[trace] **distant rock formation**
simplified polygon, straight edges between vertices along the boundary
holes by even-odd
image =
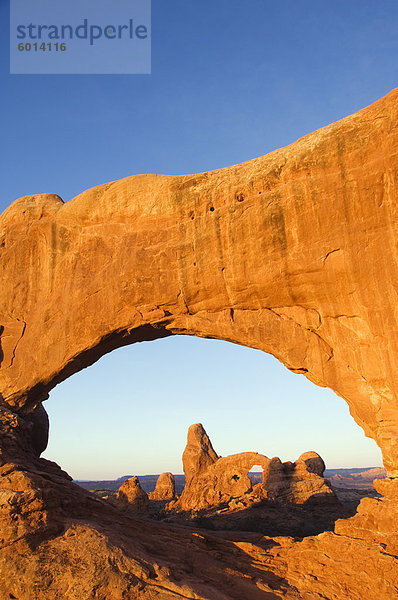
[[[215,451],[207,434],[201,423],[190,426],[188,430],[187,444],[182,457],[184,474],[186,478],[186,483],[189,484],[192,478],[205,471],[210,466],[216,462],[219,458]]]
[[[174,499],[176,495],[175,490],[175,480],[173,474],[169,472],[166,472],[159,475],[156,485],[155,490],[148,495],[150,500],[163,501],[170,501]]]
[[[376,479],[386,479],[386,470],[382,467],[374,467],[376,468],[367,469],[360,472],[352,472],[338,473],[329,478],[333,485],[337,487],[343,487],[363,489],[373,489],[373,481]]]
[[[325,465],[321,457],[315,452],[307,452],[301,455],[296,462],[281,462],[279,458],[270,458],[255,452],[245,452],[221,458],[217,455],[206,432],[201,424],[193,424],[188,431],[187,446],[183,454],[183,466],[186,479],[186,485],[180,498],[167,506],[171,509],[198,510],[225,503],[231,504],[231,509],[244,499],[249,503],[266,498],[273,500],[303,504],[309,501],[315,501],[339,503],[328,481],[323,478]],[[251,468],[259,464],[263,470],[263,482],[253,485],[248,474]]]
[[[337,498],[334,493],[328,481],[324,479],[323,474],[325,470],[325,465],[323,459],[314,451],[304,452],[294,463],[289,461],[282,463],[279,458],[275,457],[270,460],[268,469],[263,471],[263,488],[265,497],[275,500],[291,502],[298,504],[316,500],[337,502]]]
[[[149,501],[148,494],[141,488],[138,477],[134,476],[124,482],[118,490],[116,501],[119,507],[126,509],[133,512],[147,512],[149,507]]]

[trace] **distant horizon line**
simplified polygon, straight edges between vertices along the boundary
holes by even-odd
[[[162,473],[157,473],[133,474],[127,474],[117,477],[109,478],[111,477],[105,477],[93,479],[94,478],[89,479],[73,478],[73,482],[79,482],[102,481],[116,481],[124,478],[125,477],[131,477],[135,476],[140,477],[151,477],[158,476]],[[374,466],[360,467],[327,467],[324,471],[339,470],[361,470],[365,471],[370,470],[376,468],[385,468],[384,465],[372,465]],[[184,473],[171,473],[175,476],[185,476]],[[254,473],[259,473],[262,471],[248,471]]]

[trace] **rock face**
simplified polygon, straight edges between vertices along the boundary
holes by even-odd
[[[187,444],[182,457],[183,466],[186,482],[189,483],[191,479],[204,471],[218,460],[218,456],[215,452],[208,436],[201,423],[190,426],[188,431]]]
[[[245,452],[221,458],[216,454],[202,424],[196,424],[189,427],[186,448],[183,454],[183,466],[186,479],[186,484],[182,494],[178,500],[170,504],[169,508],[185,510],[199,510],[226,503],[233,507],[237,501],[251,503],[255,499],[266,498],[280,502],[289,502],[297,504],[303,504],[310,501],[337,503],[337,499],[329,484],[323,477],[325,466],[321,457],[315,452],[307,452],[301,455],[295,463],[288,462],[282,463],[279,458],[270,459],[256,452]],[[253,486],[248,474],[254,465],[260,465],[263,469],[262,483]]]
[[[332,389],[347,400],[352,416],[380,446],[389,476],[398,476],[398,381],[396,291],[392,283],[398,279],[396,240],[396,188],[398,93],[396,89],[372,106],[303,138],[285,148],[243,164],[213,172],[177,177],[140,175],[90,189],[66,204],[57,196],[49,194],[24,197],[13,203],[0,218],[0,273],[3,292],[0,305],[1,345],[0,391],[5,402],[19,412],[26,413],[46,397],[53,386],[118,346],[180,333],[217,338],[261,349],[274,355],[290,369]]]
[[[134,476],[125,481],[118,490],[117,497],[117,502],[119,506],[133,512],[148,512],[149,504],[148,494],[142,490],[138,477]]]
[[[318,502],[330,504],[336,502],[336,497],[328,481],[324,479],[323,475],[325,468],[324,460],[315,452],[311,451],[303,454],[293,463],[289,462],[282,463],[279,458],[275,458],[271,459],[268,469],[263,474],[263,486],[266,491],[266,497],[281,502],[283,501],[298,504],[302,504],[310,502]]]
[[[391,600],[396,595],[398,543],[394,519],[398,503],[398,365],[397,306],[398,254],[397,249],[398,93],[396,89],[376,103],[264,157],[222,170],[178,177],[139,175],[88,190],[66,204],[55,194],[28,196],[15,201],[0,217],[0,416],[1,527],[0,569],[1,593],[6,598],[124,598],[151,597],[162,587],[163,598],[188,596],[187,580],[195,598],[221,598],[224,585],[226,598],[310,598]],[[186,334],[231,341],[273,354],[290,369],[323,386],[328,386],[347,401],[353,418],[380,446],[388,476],[376,484],[385,497],[362,502],[356,517],[336,524],[336,531],[300,542],[280,541],[277,550],[235,542],[232,552],[218,540],[190,539],[176,531],[169,535],[148,525],[144,532],[101,505],[94,511],[91,498],[78,491],[58,467],[37,457],[47,440],[47,422],[40,406],[54,386],[119,346],[176,334]],[[237,575],[225,582],[227,562]],[[207,546],[207,552],[196,551],[195,545]],[[151,557],[144,553],[145,543],[151,547]],[[217,558],[207,560],[211,548]]]
[[[174,499],[176,495],[175,488],[175,479],[171,472],[166,472],[159,475],[156,485],[155,490],[148,495],[150,500],[163,501],[170,501]]]

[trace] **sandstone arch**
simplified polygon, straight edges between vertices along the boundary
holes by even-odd
[[[22,198],[10,206],[0,218],[0,273],[3,284],[0,309],[1,349],[0,391],[5,402],[20,411],[37,404],[55,384],[113,348],[137,340],[182,333],[228,340],[272,353],[289,367],[346,398],[354,418],[381,447],[389,474],[397,475],[397,335],[396,299],[397,263],[396,240],[397,90],[375,104],[265,157],[219,171],[179,177],[143,175],[99,186],[64,204],[59,197],[47,194]]]
[[[237,502],[246,507],[252,501],[266,498],[271,500],[292,502],[296,504],[302,504],[319,496],[326,497],[335,504],[336,498],[329,482],[325,481],[323,475],[325,468],[324,460],[314,451],[305,452],[293,463],[289,461],[284,463],[277,457],[271,458],[256,452],[248,451],[221,457],[217,455],[201,422],[189,426],[186,447],[183,454],[183,467],[186,483],[182,493],[176,501],[170,503],[169,510],[196,511],[225,504],[230,507]],[[254,486],[249,476],[249,472],[254,465],[262,469],[261,482]]]
[[[142,175],[92,188],[64,205],[59,197],[49,194],[25,197],[13,203],[0,218],[0,275],[3,287],[0,302],[0,385],[2,420],[2,462],[23,465],[35,446],[38,452],[44,445],[45,418],[38,407],[53,386],[118,346],[173,334],[186,334],[223,339],[272,353],[291,370],[304,375],[319,385],[328,386],[347,400],[353,417],[380,446],[390,479],[382,484],[384,493],[394,497],[398,473],[398,422],[397,249],[396,244],[398,224],[396,182],[398,158],[398,93],[397,89],[371,106],[261,158],[213,172],[178,177]]]

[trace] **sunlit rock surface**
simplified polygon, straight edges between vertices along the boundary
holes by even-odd
[[[176,497],[175,484],[175,480],[173,474],[169,472],[164,473],[160,474],[157,480],[155,490],[148,494],[150,500],[163,501],[172,500]]]
[[[263,157],[218,171],[177,177],[142,175],[92,188],[65,204],[57,195],[47,194],[25,197],[13,203],[0,218],[0,382],[1,404],[0,584],[3,597],[21,600],[67,598],[239,598],[368,599],[392,600],[398,588],[396,517],[398,464],[398,418],[397,251],[398,93],[396,89],[376,104]],[[200,537],[147,522],[138,524],[79,490],[57,466],[36,457],[45,446],[47,431],[45,416],[39,406],[55,385],[118,346],[174,334],[188,334],[227,340],[272,353],[291,370],[335,391],[348,402],[352,416],[381,447],[388,478],[377,484],[385,498],[362,501],[357,516],[335,526],[337,531],[296,542],[291,539],[236,541]]]
[[[141,487],[138,477],[134,476],[126,480],[120,487],[117,493],[116,502],[122,508],[133,512],[144,513],[148,511],[149,507],[149,500],[148,495]]]
[[[183,454],[183,466],[186,479],[186,484],[182,494],[178,500],[170,504],[169,508],[186,510],[199,510],[222,504],[231,505],[235,501],[251,503],[255,499],[266,499],[297,504],[303,504],[310,501],[321,503],[338,503],[337,499],[329,484],[323,477],[325,466],[321,457],[315,452],[306,452],[295,462],[282,463],[279,458],[270,458],[255,452],[244,452],[224,457],[218,457],[202,424],[194,424],[189,427],[186,448]],[[262,482],[254,485],[249,477],[249,472],[256,464],[263,469]],[[211,451],[211,461],[208,459]]]

